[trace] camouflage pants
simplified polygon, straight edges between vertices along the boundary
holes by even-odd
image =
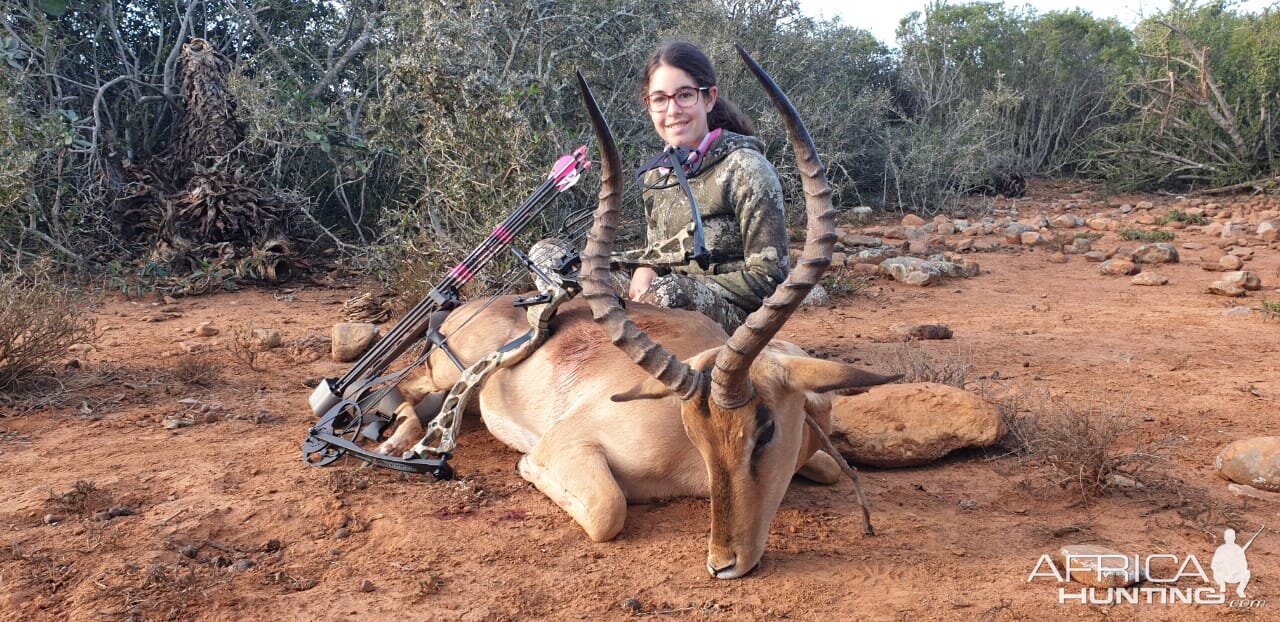
[[[729,333],[743,323],[747,314],[740,308],[729,302],[708,285],[680,274],[670,274],[655,278],[638,302],[660,307],[697,311],[717,322]],[[528,254],[536,265],[545,272],[552,272],[566,254],[573,251],[572,247],[554,238],[548,238],[535,243]],[[612,272],[612,285],[619,296],[625,298],[629,290],[630,275],[625,272]],[[542,289],[543,285],[535,277],[534,282]]]
[[[654,279],[650,286],[639,298],[639,302],[661,307],[697,311],[717,322],[730,334],[746,319],[746,313],[740,308],[729,302],[707,285],[686,276],[675,274],[669,274]]]

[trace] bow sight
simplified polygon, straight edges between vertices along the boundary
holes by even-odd
[[[312,466],[327,466],[347,454],[367,462],[405,472],[428,473],[439,479],[450,479],[454,473],[448,463],[467,399],[489,373],[523,359],[546,338],[547,324],[558,305],[580,291],[577,283],[568,276],[576,271],[577,254],[569,253],[548,272],[510,244],[554,201],[556,195],[572,187],[590,166],[585,145],[560,158],[539,188],[455,267],[341,378],[325,378],[313,391],[308,402],[319,420],[309,431],[302,448],[304,462]],[[535,277],[541,294],[515,303],[529,308],[530,332],[466,369],[455,355],[438,329],[451,310],[460,304],[460,289],[504,250],[510,250]],[[361,441],[380,443],[404,400],[396,386],[409,372],[423,364],[435,349],[440,349],[463,374],[428,427],[427,437],[402,457],[386,456],[361,446]],[[420,342],[423,351],[405,368],[386,375],[391,364]]]

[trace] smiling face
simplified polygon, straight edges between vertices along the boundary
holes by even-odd
[[[685,71],[671,65],[661,64],[652,71],[646,93],[650,96],[667,95],[667,105],[660,111],[649,110],[650,117],[659,136],[670,146],[696,148],[709,131],[707,115],[714,107],[718,93],[717,86],[710,86],[707,91],[701,92],[691,106],[681,107],[676,101],[675,94],[682,89],[696,89],[701,86]]]

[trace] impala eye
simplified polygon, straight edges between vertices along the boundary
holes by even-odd
[[[776,427],[775,422],[771,421],[760,431],[757,440],[756,447],[759,448],[764,447],[772,441],[775,433]]]

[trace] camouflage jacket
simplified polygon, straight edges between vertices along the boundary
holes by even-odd
[[[643,200],[647,227],[646,248],[621,253],[619,259],[626,263],[652,266],[661,274],[674,272],[704,283],[728,301],[746,311],[756,310],[789,272],[785,213],[780,182],[776,171],[763,155],[764,144],[756,138],[725,131],[708,149],[700,169],[688,181],[702,216],[706,246],[711,255],[711,263],[705,271],[695,263],[684,260],[692,252],[694,228],[688,200],[673,174],[659,169],[645,173]]]

